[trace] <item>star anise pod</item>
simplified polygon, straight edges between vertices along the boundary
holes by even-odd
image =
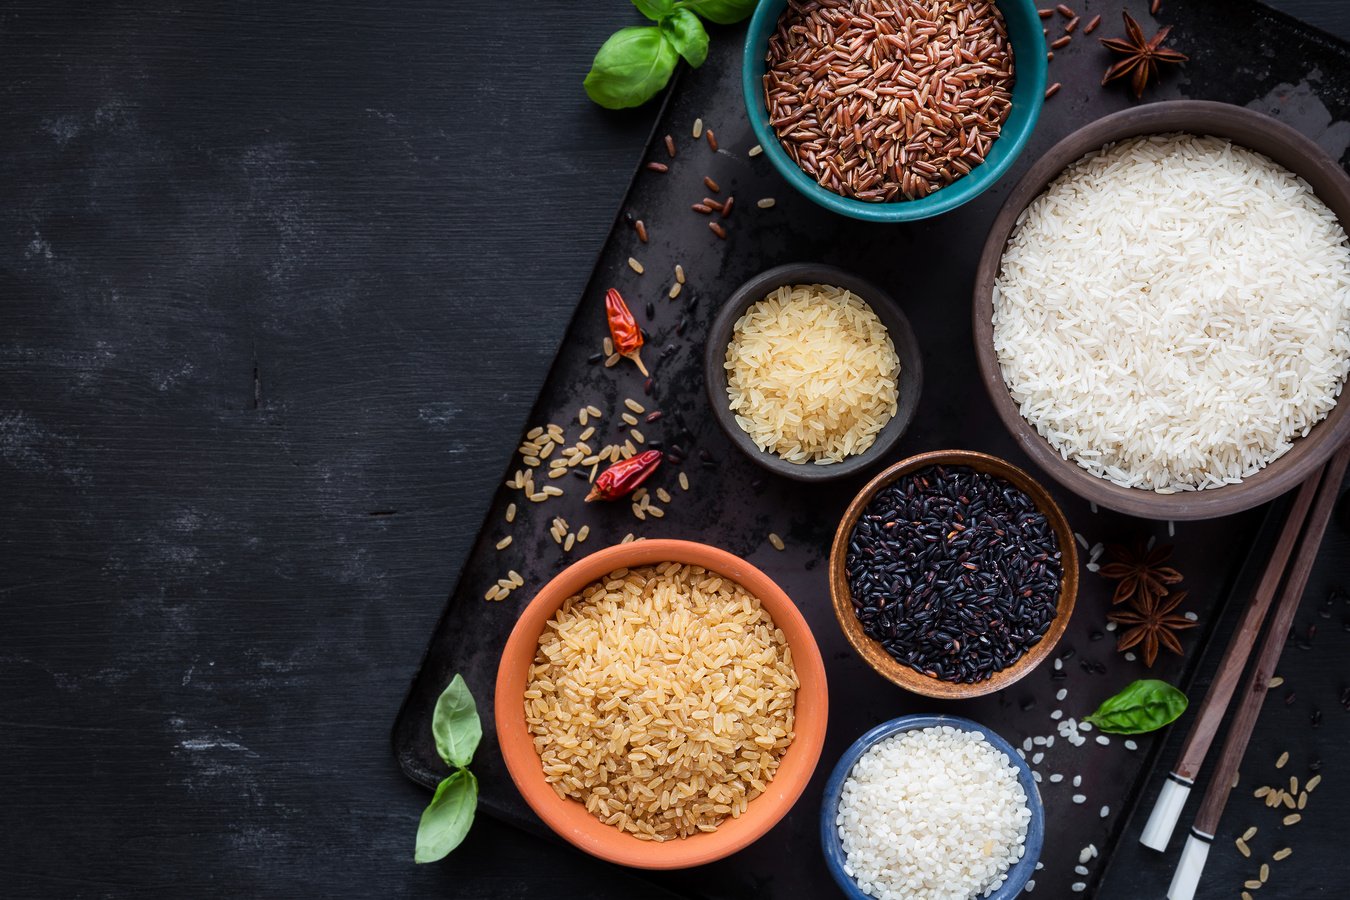
[[[1100,567],[1099,574],[1106,578],[1119,580],[1112,599],[1112,604],[1119,604],[1137,596],[1144,597],[1160,597],[1168,592],[1168,586],[1182,581],[1182,574],[1174,568],[1163,565],[1171,556],[1173,548],[1169,545],[1155,545],[1151,550],[1146,541],[1138,541],[1130,548],[1115,544],[1106,546],[1105,551],[1111,561]]]
[[[1137,100],[1141,98],[1144,90],[1150,81],[1157,77],[1159,63],[1180,63],[1188,60],[1187,56],[1175,50],[1162,46],[1171,30],[1170,25],[1163,28],[1150,40],[1145,38],[1141,26],[1125,11],[1123,16],[1127,34],[1126,38],[1101,38],[1101,43],[1113,52],[1125,56],[1107,70],[1102,81],[1102,85],[1126,76],[1131,76],[1131,86]]]
[[[1194,627],[1197,623],[1173,612],[1186,598],[1187,590],[1164,596],[1145,595],[1139,598],[1125,611],[1108,616],[1108,620],[1127,627],[1118,640],[1116,649],[1122,652],[1138,646],[1142,653],[1146,666],[1151,667],[1157,657],[1161,645],[1179,655],[1184,653],[1175,632]]]

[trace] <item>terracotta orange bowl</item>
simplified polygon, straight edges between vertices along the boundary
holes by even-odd
[[[695,542],[662,539],[637,541],[605,548],[569,566],[543,587],[524,609],[506,644],[500,661],[495,691],[496,731],[508,771],[529,806],[559,836],[592,855],[623,865],[651,869],[674,869],[700,865],[728,856],[762,836],[786,814],[804,790],[818,762],[826,731],[828,701],[823,661],[813,635],[795,604],[773,580],[749,563],[725,551]],[[795,711],[795,736],[766,792],[751,801],[740,818],[724,820],[715,831],[662,842],[640,840],[593,817],[578,800],[561,799],[547,782],[525,721],[524,698],[528,674],[544,626],[567,599],[614,570],[670,562],[696,565],[736,582],[757,597],[787,638],[799,682]]]
[[[835,534],[829,561],[830,588],[836,618],[850,645],[875,671],[899,686],[917,694],[942,699],[965,699],[999,691],[1020,679],[1048,657],[1063,634],[1073,611],[1078,585],[1078,565],[1075,542],[1068,521],[1046,489],[1025,472],[1000,458],[974,451],[944,450],[919,454],[892,465],[865,486],[848,507]],[[848,546],[853,530],[868,505],[882,489],[904,476],[935,465],[962,466],[999,477],[1030,497],[1053,529],[1062,558],[1062,574],[1055,616],[1043,637],[1012,664],[996,672],[986,681],[967,683],[945,681],[919,672],[893,658],[881,644],[866,634],[854,611],[847,573]]]

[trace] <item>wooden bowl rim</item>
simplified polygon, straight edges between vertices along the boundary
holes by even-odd
[[[830,593],[836,618],[850,645],[875,671],[902,688],[921,695],[941,699],[966,699],[1000,691],[1024,677],[1051,654],[1067,627],[1074,608],[1078,587],[1078,564],[1076,543],[1066,517],[1049,492],[1026,472],[1003,459],[983,452],[963,450],[936,450],[909,457],[887,468],[864,486],[847,508],[835,533],[830,552],[829,569]],[[1043,638],[1012,665],[996,672],[989,680],[972,684],[949,682],[925,675],[895,660],[879,643],[866,635],[854,612],[846,572],[846,557],[849,538],[863,511],[879,491],[905,475],[933,465],[964,466],[1000,477],[1027,494],[1049,522],[1060,546],[1063,568],[1055,617]]]
[[[715,420],[731,441],[750,461],[775,474],[806,483],[821,483],[846,478],[877,464],[896,444],[912,424],[922,394],[924,375],[921,347],[910,322],[899,303],[876,283],[835,266],[810,262],[796,262],[773,267],[759,273],[736,288],[719,309],[708,334],[704,356],[705,388]],[[791,463],[770,452],[761,450],[738,424],[728,406],[725,354],[736,322],[750,305],[763,299],[771,291],[784,285],[821,283],[843,288],[865,300],[886,327],[901,363],[896,414],[882,427],[873,444],[863,453],[827,466]]]
[[[1297,438],[1288,452],[1239,484],[1217,488],[1168,494],[1119,486],[1062,457],[1021,415],[1003,379],[993,344],[992,290],[1004,250],[1015,223],[1027,206],[1071,164],[1108,143],[1148,134],[1179,132],[1219,137],[1261,153],[1308,181],[1315,193],[1334,213],[1350,234],[1350,177],[1313,141],[1278,120],[1246,108],[1210,101],[1183,100],[1158,102],[1114,113],[1077,129],[1054,145],[1027,171],[1008,196],[990,228],[977,269],[973,297],[973,335],[979,372],[999,417],[1016,442],[1044,473],[1072,492],[1102,506],[1139,517],[1175,521],[1214,518],[1240,512],[1274,499],[1306,480],[1350,435],[1350,404],[1339,402],[1305,437]]]
[[[502,651],[495,688],[495,729],[509,774],[529,806],[559,836],[591,855],[627,866],[649,869],[676,869],[705,864],[732,854],[760,838],[790,810],[809,782],[822,752],[828,717],[828,693],[823,659],[807,622],[789,596],[762,570],[724,550],[697,542],[671,539],[649,539],[607,547],[576,561],[550,580],[524,608]],[[742,817],[725,820],[716,831],[663,842],[642,841],[594,818],[579,801],[560,799],[546,781],[525,722],[523,700],[528,671],[544,625],[566,599],[614,569],[656,564],[667,560],[697,565],[738,582],[758,598],[788,640],[799,681],[795,719],[795,736],[766,792],[751,801]]]

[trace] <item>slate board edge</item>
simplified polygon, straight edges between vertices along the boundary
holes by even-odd
[[[523,436],[526,422],[535,420],[565,340],[581,313],[586,292],[598,278],[607,248],[617,230],[623,226],[623,216],[642,170],[656,141],[668,107],[682,83],[687,67],[681,64],[664,92],[640,157],[634,167],[605,238],[596,249],[593,262],[582,291],[564,329],[560,333],[554,346],[546,377],[539,387],[527,418],[517,426],[516,433]],[[392,747],[401,771],[411,780],[433,791],[443,776],[432,770],[419,765],[412,750],[420,716],[429,715],[410,708],[417,692],[415,688],[422,676],[435,644],[435,638],[448,624],[452,614],[458,608],[455,601],[469,568],[466,559],[450,590],[445,606],[434,627],[411,679],[390,734]],[[470,547],[476,549],[491,526],[486,513]],[[498,481],[498,486],[507,479],[513,470],[515,455],[514,450],[506,459]],[[615,114],[624,114],[632,111],[620,111]]]

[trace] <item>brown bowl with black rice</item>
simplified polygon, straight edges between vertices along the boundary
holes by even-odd
[[[1077,551],[1069,524],[1050,494],[1024,471],[997,457],[973,451],[945,450],[916,455],[891,466],[865,486],[846,510],[831,547],[829,577],[835,615],[850,644],[876,671],[899,686],[922,695],[956,700],[991,693],[1015,682],[1048,657],[1065,630],[1077,596]]]

